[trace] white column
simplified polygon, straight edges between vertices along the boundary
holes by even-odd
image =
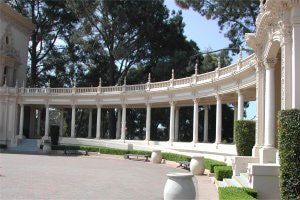
[[[276,62],[275,60],[269,60],[266,64],[266,79],[265,100],[265,130],[264,147],[274,147],[275,141],[275,115],[276,117],[275,108],[275,79],[274,75],[275,71],[274,67]]]
[[[174,121],[175,113],[175,103],[174,101],[170,101],[170,123],[169,127],[170,125],[169,134],[169,141],[171,145],[172,145],[172,144],[174,141],[174,125],[175,119]]]
[[[44,137],[46,138],[49,137],[49,106],[47,103],[45,106],[45,112],[46,110],[45,117],[45,133]]]
[[[204,142],[208,142],[208,106],[206,106],[208,105],[204,106]]]
[[[37,118],[37,136],[39,137],[41,135],[40,132],[41,116],[41,110],[39,107],[37,110],[38,113]]]
[[[72,110],[71,125],[71,137],[74,138],[75,138],[75,113],[76,115],[75,111],[76,113],[75,106],[76,105],[72,105]]]
[[[176,106],[175,111],[175,129],[174,133],[175,131],[174,141],[179,141],[179,117],[180,107]]]
[[[2,87],[4,83],[4,66],[2,65],[0,65],[0,87]]]
[[[146,136],[145,141],[149,142],[150,140],[150,136],[151,120],[151,107],[149,103],[147,104],[146,113]]]
[[[117,117],[116,132],[116,139],[120,139],[121,133],[121,111],[122,113],[121,109],[117,109]]]
[[[275,71],[274,66],[275,68],[276,60],[274,59],[267,59],[267,62],[265,62],[265,68],[266,66],[265,73],[265,112],[264,117],[265,115],[264,122],[265,126],[264,127],[264,143],[263,148],[259,149],[260,153],[259,159],[260,157],[260,163],[275,163],[276,161],[276,153],[277,151],[275,147],[274,149],[275,141],[275,125],[276,125],[275,121],[276,117],[275,108],[275,79],[274,75]]]
[[[244,97],[241,91],[236,92],[238,93],[238,113],[237,120],[243,120],[244,118]]]
[[[122,117],[121,132],[121,140],[124,140],[125,142],[126,130],[126,105],[122,105]]]
[[[89,109],[89,117],[88,132],[88,138],[92,138],[92,109]]]
[[[198,141],[198,103],[197,99],[195,99],[193,100],[194,104],[193,120],[193,144],[196,144]]]
[[[293,40],[292,47],[292,108],[296,108],[299,109],[300,107],[300,77],[299,79],[300,73],[300,23],[300,3],[299,1],[295,1],[292,10],[291,18],[292,24],[292,42]]]
[[[23,138],[24,136],[23,137],[23,132],[24,118],[24,104],[20,104],[20,116],[19,131],[19,136],[17,137]]]
[[[62,137],[63,136],[63,132],[64,120],[64,112],[62,108],[60,111],[60,119],[59,132],[59,136]]]
[[[97,105],[97,117],[96,121],[97,119],[96,126],[96,139],[100,139],[101,137],[101,106],[99,105]]]
[[[218,95],[216,95],[216,137],[215,142],[216,144],[221,143],[222,135],[221,137],[222,129],[222,104],[221,97]]]
[[[238,118],[238,104],[236,103],[231,104],[233,105],[234,113],[234,120],[235,122]]]

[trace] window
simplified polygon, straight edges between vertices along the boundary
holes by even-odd
[[[6,83],[7,73],[7,68],[5,65],[3,75],[3,83],[0,84],[3,85],[4,85],[5,81]]]
[[[6,36],[6,42],[7,46],[9,43],[9,38],[10,37]]]

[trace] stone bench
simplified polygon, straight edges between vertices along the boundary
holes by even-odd
[[[139,154],[125,154],[124,157],[125,159],[129,159],[129,161],[132,157],[137,159],[142,158],[146,159],[145,160],[145,162],[147,162],[149,157],[151,157],[149,155]]]
[[[64,149],[64,154],[67,155],[83,155],[88,156],[88,151],[82,150],[67,149]]]
[[[177,169],[179,167],[181,167],[185,169],[190,170],[190,162],[188,161],[180,161],[176,162],[178,163]]]

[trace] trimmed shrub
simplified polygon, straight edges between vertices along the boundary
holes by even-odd
[[[252,149],[255,143],[255,121],[247,120],[239,120],[234,122],[234,136],[237,150],[237,154],[240,156],[251,156],[252,154]]]
[[[215,166],[214,169],[214,173],[215,177],[218,181],[222,181],[224,177],[225,178],[231,178],[233,174],[232,167],[230,166]]]
[[[176,154],[172,153],[162,153],[162,159],[163,159],[171,161],[191,161],[191,157],[183,155]]]
[[[225,166],[227,165],[223,162],[213,160],[209,159],[205,159],[204,163],[205,169],[207,169],[212,173],[214,173],[214,167],[217,166]]]
[[[218,191],[219,195],[219,199],[222,200],[232,200],[236,199],[236,200],[240,199],[245,200],[254,200],[257,198],[257,194],[256,190],[249,188],[230,187],[219,187]]]
[[[59,135],[59,126],[55,125],[51,125],[50,127],[50,131],[51,143],[53,145],[58,145]]]
[[[278,143],[280,158],[280,183],[281,199],[300,199],[300,110],[293,109],[295,110],[284,110],[280,112],[278,117],[279,123],[279,145]]]
[[[7,149],[7,144],[0,144],[0,149]]]

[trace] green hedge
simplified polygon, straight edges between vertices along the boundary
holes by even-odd
[[[251,156],[252,154],[252,149],[255,143],[255,121],[247,120],[239,120],[234,122],[234,137],[236,145],[237,150],[237,154],[240,156]]]
[[[229,187],[219,187],[218,191],[219,195],[219,199],[222,200],[254,200],[257,198],[257,194],[256,190],[249,188],[230,187]]]
[[[279,145],[278,143],[280,158],[280,183],[281,199],[300,199],[300,110],[285,110],[280,112],[278,117],[279,123]]]
[[[227,165],[223,162],[213,160],[209,159],[205,159],[204,166],[205,164],[205,169],[207,169],[212,173],[214,173],[214,167],[217,166],[225,166]]]
[[[225,178],[231,178],[233,174],[232,167],[230,166],[215,166],[214,169],[214,173],[215,177],[218,181],[222,181]]]
[[[74,150],[84,150],[90,152],[98,152],[102,154],[110,154],[117,155],[134,154],[142,154],[150,156],[151,154],[151,152],[150,151],[132,150],[127,150],[114,148],[104,147],[86,146],[65,145],[64,145],[52,145],[52,150],[63,150],[67,149]]]
[[[171,161],[191,161],[191,157],[189,156],[182,155],[171,153],[162,153],[162,159],[163,159]]]

